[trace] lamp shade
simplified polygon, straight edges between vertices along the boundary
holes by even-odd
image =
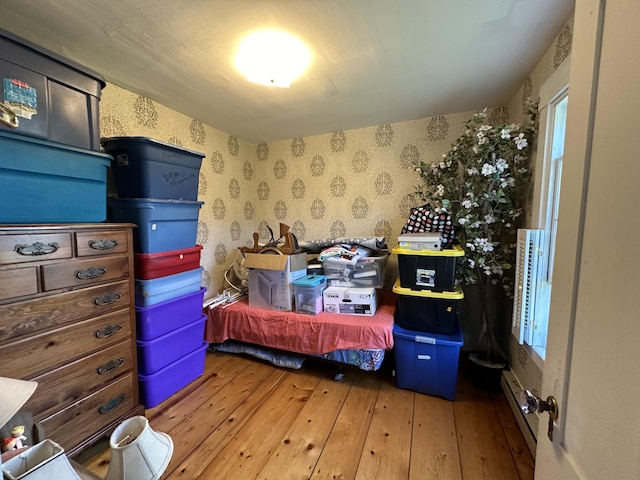
[[[141,415],[126,420],[117,427],[110,438],[111,458],[109,468],[105,480],[158,480],[171,460],[173,449],[173,441],[169,435],[152,430],[147,419]]]
[[[4,377],[0,377],[0,427],[4,426],[20,409],[32,395],[37,386],[37,382],[33,381],[28,381]]]
[[[48,439],[46,439],[7,461],[2,467],[2,472],[6,480],[81,480],[81,477],[77,474],[66,456],[62,447],[58,444]]]

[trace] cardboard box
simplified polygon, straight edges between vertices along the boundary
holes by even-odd
[[[306,253],[290,255],[262,254],[247,253],[244,263],[244,267],[249,269],[249,305],[253,307],[283,311],[293,311],[293,281],[306,276],[307,258]]]
[[[375,315],[377,304],[376,288],[338,287],[332,286],[326,288],[323,293],[324,311],[328,313],[334,313],[360,315]]]
[[[429,250],[438,251],[442,250],[442,235],[438,232],[426,232],[422,233],[407,233],[403,234],[398,237],[398,247],[411,250]]]

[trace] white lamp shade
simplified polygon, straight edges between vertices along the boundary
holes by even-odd
[[[73,468],[60,445],[48,439],[46,439],[7,461],[2,467],[2,471],[6,480],[81,480]]]
[[[0,377],[0,427],[4,426],[19,410],[31,396],[37,387],[37,382],[33,381],[28,381],[4,377]]]
[[[173,451],[173,443],[170,435],[152,430],[147,419],[143,416],[137,416],[126,420],[117,427],[110,438],[111,458],[109,468],[105,480],[157,480],[166,469],[171,459]]]

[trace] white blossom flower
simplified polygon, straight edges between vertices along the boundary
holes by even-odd
[[[476,238],[474,241],[478,249],[484,252],[489,252],[494,250],[493,245],[487,238]]]
[[[516,146],[518,150],[522,150],[528,146],[528,142],[526,138],[524,137],[524,133],[520,133],[515,139]]]
[[[528,181],[532,169],[528,153],[534,137],[533,122],[527,122],[525,128],[513,123],[490,124],[486,110],[477,113],[465,123],[465,130],[452,145],[448,152],[429,164],[416,162],[423,169],[416,169],[426,188],[417,191],[425,202],[431,204],[433,212],[449,214],[454,223],[456,240],[464,247],[465,255],[455,281],[464,284],[483,283],[510,284],[512,272],[502,266],[512,263],[515,250],[512,238],[517,227],[515,218],[522,215],[517,189]]]
[[[497,171],[495,166],[486,163],[482,166],[482,172],[481,170],[482,175],[487,176],[491,175]]]

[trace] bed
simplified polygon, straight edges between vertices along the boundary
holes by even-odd
[[[374,371],[380,368],[386,352],[393,347],[393,325],[396,301],[395,293],[378,289],[378,306],[375,315],[369,316],[335,314],[323,312],[313,315],[267,310],[250,307],[246,298],[235,303],[209,309],[204,338],[210,345],[210,350],[238,352],[246,353],[281,364],[273,360],[273,352],[284,353],[284,366],[299,368],[304,358],[313,357],[357,367],[363,370]]]

